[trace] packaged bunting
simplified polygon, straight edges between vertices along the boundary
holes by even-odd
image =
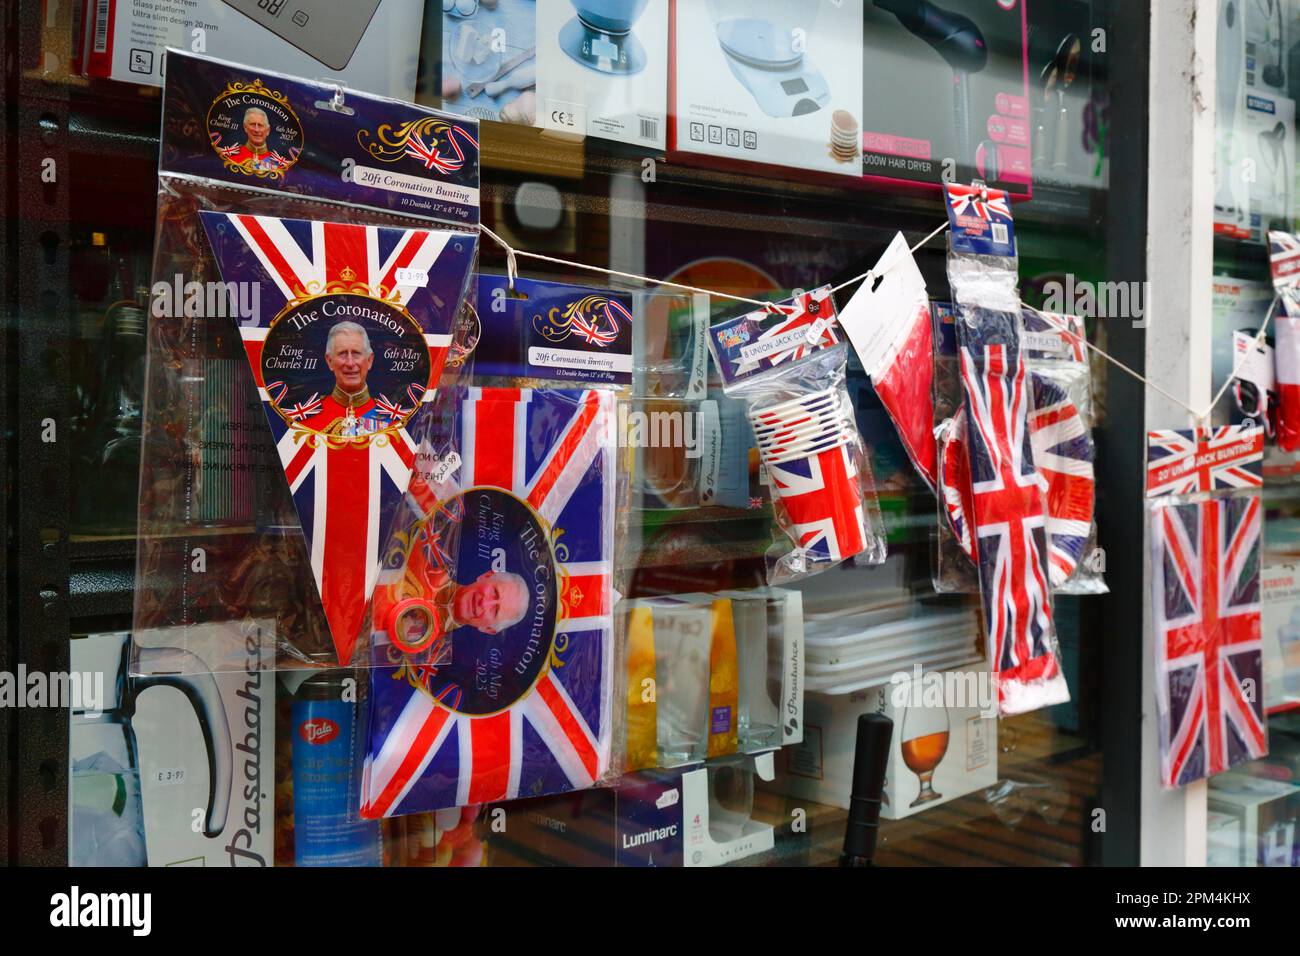
[[[612,628],[615,501],[616,409],[613,391],[443,388],[433,405],[421,443],[432,478],[420,474],[390,546],[373,607],[378,632],[371,652],[394,666],[372,668],[360,814],[372,818],[590,787],[609,770],[613,681]],[[428,662],[385,639],[396,632],[401,643],[419,650],[406,627],[408,611],[451,647]]]
[[[452,231],[372,226],[203,211],[202,221],[225,283],[251,283],[257,307],[238,328],[299,517],[313,572],[340,664],[350,662],[379,568],[380,546],[410,480],[416,447],[409,430],[413,416],[434,395],[452,338],[453,324],[466,290],[476,246],[475,235]]]
[[[1173,788],[1223,771],[1267,753],[1262,662],[1260,583],[1262,504],[1258,493],[1263,436],[1260,427],[1151,432],[1148,443],[1152,586],[1162,784]]]
[[[1016,714],[1070,699],[1057,656],[1049,588],[1050,574],[1047,541],[1048,517],[1045,500],[1047,482],[1037,469],[1030,432],[1031,389],[1018,339],[1018,314],[979,309],[963,309],[959,324],[961,375],[966,398],[966,442],[970,476],[970,537],[974,545],[1001,713]]]

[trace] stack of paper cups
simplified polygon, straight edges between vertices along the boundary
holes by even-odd
[[[865,518],[854,458],[856,427],[847,395],[841,389],[834,388],[770,405],[750,405],[749,414],[761,456],[768,473],[774,495],[779,497],[793,527],[789,529],[796,545],[818,559],[836,561],[850,558],[866,548]]]

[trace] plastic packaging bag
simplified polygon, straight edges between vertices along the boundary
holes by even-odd
[[[1032,388],[1033,410],[1028,421],[1036,465],[1047,482],[1047,530],[1052,590],[1065,594],[1094,594],[1107,593],[1094,516],[1096,499],[1095,450],[1091,435],[1092,407],[1091,371],[1087,354],[1085,329],[1081,317],[1046,313],[1027,308],[1022,311],[1023,339]]]
[[[435,552],[415,583],[401,575],[391,594],[381,586],[375,601],[377,618],[400,619],[401,608],[436,622],[434,639],[451,643],[449,663],[426,662],[377,635],[371,651],[387,671],[372,669],[359,787],[361,817],[372,818],[584,788],[603,781],[618,764],[613,749],[623,696],[613,611],[615,602],[616,450],[614,391],[606,388],[534,390],[530,389],[441,388],[420,437],[432,474],[427,501],[411,504],[409,524],[393,538],[404,559],[415,546]]]
[[[886,558],[884,526],[874,491],[867,452],[854,420],[846,386],[846,346],[839,345],[734,384],[727,394],[746,399],[771,495],[776,522],[785,534],[768,552],[769,583],[780,583],[830,568],[855,557],[858,563],[879,564]]]
[[[966,413],[965,441],[970,470],[970,536],[975,547],[992,667],[998,683],[999,712],[1005,715],[1021,713],[1069,700],[1052,618],[1046,526],[1046,483],[1037,469],[1029,436],[1030,384],[1024,359],[1013,226],[1006,194],[979,186],[948,188],[952,225],[948,263],[949,279],[958,308],[956,324]]]
[[[1263,433],[1260,427],[1229,426],[1217,429],[1152,431],[1148,437],[1148,514],[1150,533],[1155,668],[1162,785],[1172,788],[1212,775],[1267,754],[1260,610]]]
[[[214,671],[246,669],[243,623],[273,620],[276,651],[261,658],[262,668],[327,666],[368,659],[356,637],[364,631],[365,594],[379,568],[378,546],[407,483],[415,446],[406,439],[435,385],[448,381],[460,303],[476,254],[478,168],[475,124],[426,108],[171,50],[167,59],[141,456],[140,531],[134,634],[144,644],[163,634],[169,644],[201,624],[224,628],[228,642],[205,644],[204,665]],[[309,429],[306,421],[325,412],[340,379],[324,353],[359,338],[364,387],[348,388],[344,413]],[[378,484],[361,503],[352,481],[328,483],[323,461],[337,446],[345,458],[382,459]],[[439,162],[428,167],[413,154],[417,142]],[[348,559],[340,577],[327,570],[337,553]]]

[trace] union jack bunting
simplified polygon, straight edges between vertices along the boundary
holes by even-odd
[[[437,460],[458,462],[453,481],[439,487],[438,509],[461,502],[457,547],[439,539],[424,571],[418,597],[448,608],[452,649],[449,661],[372,668],[369,725],[361,795],[361,815],[372,818],[592,787],[608,770],[611,738],[613,551],[616,434],[614,394],[606,390],[442,389],[434,406],[449,414],[428,415],[430,447],[438,449]],[[502,581],[502,575],[527,581],[528,610],[519,621],[498,610],[492,621],[460,624],[480,611],[462,596],[477,583]],[[389,598],[382,584],[375,597],[376,619]],[[412,504],[411,520],[421,521],[426,496]],[[391,600],[407,595],[396,582]],[[398,538],[417,540],[405,529]],[[385,653],[377,638],[374,653]]]
[[[1045,481],[1036,469],[1028,426],[1031,398],[1018,340],[1018,314],[971,308],[962,313],[976,322],[959,321],[961,374],[967,407],[967,445],[971,477],[972,529],[994,672],[998,679],[999,708],[1002,714],[1016,714],[1070,699],[1058,661],[1049,590],[1049,567],[1046,544]]]
[[[775,495],[793,526],[792,537],[809,563],[837,562],[851,558],[864,550],[867,544],[862,498],[858,486],[858,474],[854,459],[855,449],[850,445],[842,445],[827,451],[782,463],[765,464]]]
[[[1257,487],[1262,486],[1262,462],[1264,446],[1264,432],[1261,426],[1234,425],[1190,430],[1161,430],[1148,433],[1147,478],[1147,497]]]
[[[1028,423],[1035,464],[1046,483],[1046,521],[1050,584],[1054,589],[1065,584],[1078,567],[1090,538],[1095,499],[1094,445],[1077,407],[1060,386],[1044,375],[1030,374],[1033,408]],[[973,513],[968,458],[965,441],[967,426],[965,405],[941,431],[941,463],[939,487],[943,507],[958,545],[973,561],[976,556],[967,516]]]
[[[300,520],[313,573],[340,663],[349,663],[378,571],[380,546],[409,482],[416,449],[405,420],[395,416],[393,402],[385,410],[376,398],[343,406],[328,391],[336,385],[323,359],[324,328],[337,320],[323,321],[311,355],[291,374],[278,372],[276,381],[265,381],[263,354],[275,324],[318,296],[339,291],[404,312],[422,335],[427,371],[417,388],[422,402],[432,399],[451,340],[452,324],[467,285],[477,240],[473,235],[449,231],[393,228],[203,211],[202,220],[224,281],[254,283],[258,307],[254,314],[235,318]],[[302,400],[289,405],[295,385]],[[308,391],[319,379],[322,391]]]
[[[1242,495],[1185,503],[1158,501],[1152,509],[1152,574],[1162,783],[1174,788],[1260,757],[1267,752],[1263,689],[1260,608],[1260,534],[1262,505],[1258,495]]]
[[[1073,575],[1082,559],[1091,534],[1095,495],[1094,448],[1090,433],[1082,420],[1079,410],[1060,385],[1043,375],[1033,374],[1032,378],[1033,404],[1029,425],[1035,464],[1047,484],[1047,519],[1049,570],[1051,586],[1060,587]]]

